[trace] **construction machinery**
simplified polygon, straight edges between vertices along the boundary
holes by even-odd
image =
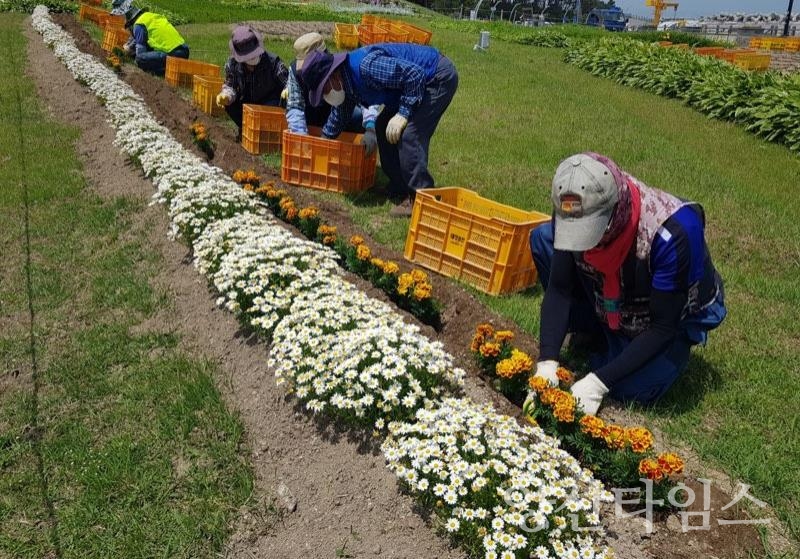
[[[618,6],[606,9],[594,9],[590,11],[586,18],[586,24],[591,26],[602,27],[609,31],[620,32],[625,30],[627,22],[628,21],[623,12]]]
[[[675,2],[666,2],[662,0],[646,0],[646,6],[654,8],[653,26],[657,29],[661,19],[662,12],[668,8],[673,8],[676,12],[679,4]]]

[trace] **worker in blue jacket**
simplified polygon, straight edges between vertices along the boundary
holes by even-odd
[[[313,50],[298,66],[300,77],[309,91],[309,100],[313,106],[319,106],[324,101],[333,107],[323,130],[323,136],[336,138],[344,128],[355,106],[384,105],[376,121],[377,140],[382,169],[389,179],[389,194],[395,203],[389,214],[396,217],[410,216],[415,193],[419,189],[433,187],[434,180],[428,169],[428,155],[431,138],[444,112],[450,104],[458,86],[458,75],[451,61],[434,48],[420,45],[387,43],[367,46],[347,53],[330,54]]]
[[[701,206],[648,186],[618,168],[614,162],[601,155],[588,152],[569,157],[558,166],[552,185],[553,220],[532,231],[530,242],[534,262],[545,290],[540,318],[540,354],[535,373],[556,387],[560,350],[568,331],[586,333],[597,338],[604,350],[590,358],[591,372],[574,384],[571,392],[585,413],[596,414],[606,393],[619,400],[651,404],[664,394],[687,366],[691,346],[706,343],[708,331],[718,326],[726,316],[723,283],[712,262],[704,236],[705,218]],[[532,404],[535,396],[531,392],[526,403]]]

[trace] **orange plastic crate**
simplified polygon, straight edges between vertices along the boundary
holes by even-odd
[[[256,155],[266,153],[281,151],[282,133],[287,127],[284,108],[260,105],[244,104],[243,109],[242,144],[246,151]]]
[[[377,155],[367,156],[361,142],[362,135],[344,132],[335,140],[321,138],[321,129],[309,126],[309,135],[294,134],[287,130],[283,132],[281,179],[286,183],[322,190],[340,193],[354,193],[364,191],[373,185],[376,171]]]
[[[669,46],[673,44],[671,41],[659,41],[657,44],[662,47],[664,47]]]
[[[423,45],[429,45],[432,36],[432,32],[428,30],[403,22],[399,24],[409,33],[408,42]]]
[[[107,16],[111,14],[108,11],[85,4],[81,3],[79,8],[78,17],[79,21],[90,21],[99,25],[101,16]]]
[[[113,15],[108,13],[98,15],[98,25],[104,29],[110,26],[116,27],[120,27],[124,28],[125,17],[120,15]]]
[[[104,28],[102,47],[105,51],[110,53],[115,47],[122,48],[131,36],[128,30],[123,27],[117,27],[109,25]]]
[[[694,50],[695,53],[699,55],[717,57],[725,50],[724,47],[696,47]]]
[[[732,63],[736,57],[746,53],[750,53],[754,54],[758,51],[751,49],[726,49],[718,56],[723,60],[725,60]]]
[[[165,79],[170,85],[189,88],[193,87],[193,75],[199,75],[213,77],[220,77],[220,66],[208,63],[186,59],[178,57],[167,56],[166,60]]]
[[[359,25],[358,28],[359,41],[361,45],[367,45],[386,42],[388,37],[388,30],[385,28],[378,25]]]
[[[353,49],[358,48],[359,42],[359,36],[357,26],[353,24],[336,23],[334,29],[334,40],[337,49]]]
[[[387,26],[388,32],[387,41],[395,43],[404,43],[409,42],[410,35],[404,26],[397,23],[391,23]]]
[[[215,99],[217,94],[221,91],[224,81],[221,77],[217,77],[193,75],[193,103],[205,113],[214,116],[221,115],[225,110],[216,105]]]
[[[529,237],[532,229],[550,220],[550,216],[539,212],[522,210],[489,200],[468,189],[452,187],[418,190],[416,196],[404,251],[404,258],[447,276],[459,279],[486,293],[495,295],[523,290],[536,284],[537,274],[529,246]]]

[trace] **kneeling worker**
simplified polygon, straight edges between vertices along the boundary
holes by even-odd
[[[531,251],[545,292],[541,310],[540,357],[535,374],[557,386],[557,370],[560,349],[568,331],[580,331],[596,336],[605,351],[590,358],[591,372],[573,385],[571,392],[585,413],[596,414],[606,394],[618,400],[650,404],[662,396],[687,367],[691,346],[706,343],[708,331],[718,326],[726,316],[723,283],[712,262],[704,235],[705,217],[701,206],[648,186],[618,168],[612,160],[598,154],[588,152],[569,157],[560,164],[552,183],[553,221],[535,229],[531,235]],[[531,392],[526,403],[535,401]]]
[[[135,57],[135,61],[138,67],[147,72],[161,76],[165,74],[166,57],[171,56],[189,59],[189,48],[180,34],[167,20],[164,16],[142,9],[130,7],[125,13],[125,27],[131,31],[132,37],[125,46],[124,50]]]
[[[262,39],[251,27],[240,25],[234,29],[229,45],[231,55],[225,66],[225,81],[222,91],[217,95],[216,102],[218,106],[224,107],[227,113],[238,127],[238,137],[241,137],[243,110],[243,104],[252,104],[274,106],[279,106],[281,101],[281,93],[286,86],[288,71],[279,56],[264,50]]]

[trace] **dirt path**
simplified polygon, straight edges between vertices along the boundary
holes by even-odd
[[[266,368],[267,349],[241,330],[232,315],[216,308],[202,278],[192,268],[185,246],[166,240],[167,218],[163,207],[148,207],[139,217],[134,227],[164,258],[164,272],[153,282],[169,293],[175,305],[139,328],[161,331],[180,331],[186,350],[216,362],[220,376],[217,381],[230,407],[242,416],[251,450],[260,507],[243,511],[227,551],[227,557],[336,557],[337,553],[357,557],[462,558],[462,551],[448,547],[447,540],[435,534],[414,510],[412,501],[398,493],[395,478],[383,466],[383,460],[370,445],[311,422],[275,385],[272,375]],[[30,71],[38,85],[39,94],[52,113],[83,131],[77,148],[90,186],[102,197],[130,196],[147,201],[153,191],[152,184],[111,146],[113,136],[102,107],[88,90],[78,85],[42,42],[40,37],[28,27]],[[662,522],[654,535],[644,536],[640,522],[613,521],[611,541],[621,558],[732,558],[758,542],[755,532],[749,525],[681,535]],[[471,364],[466,348],[475,324],[488,319],[503,327],[510,324],[481,306],[471,295],[447,281],[437,281],[437,290],[448,310],[446,326],[438,337],[465,367]],[[200,114],[164,83],[127,66],[124,78],[144,97],[157,117],[188,147],[192,147],[186,128]],[[228,128],[209,121],[218,151],[213,163],[228,171],[255,167],[264,177],[270,174],[257,157],[250,156],[234,143]],[[321,202],[306,190],[290,187],[292,195],[303,203],[315,203],[346,234],[355,230],[344,208],[334,202]],[[505,414],[518,411],[472,375],[467,392],[478,401],[491,400]],[[57,21],[73,33],[84,51],[100,54],[74,19],[65,16]],[[373,242],[382,257],[402,258]],[[372,288],[356,279],[352,280],[374,295]],[[535,345],[530,337],[522,336],[528,348]],[[425,330],[430,336],[437,337],[432,329]]]

